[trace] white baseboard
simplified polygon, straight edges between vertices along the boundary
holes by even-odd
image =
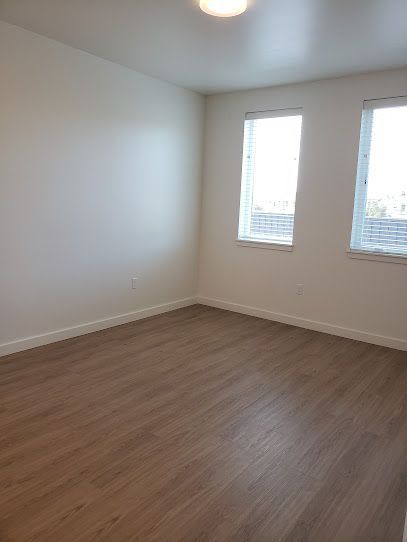
[[[270,311],[249,306],[237,304],[223,300],[198,296],[197,303],[208,306],[214,307],[244,314],[295,326],[346,338],[347,338],[400,350],[407,351],[407,340],[374,334],[354,329],[342,327],[330,324]]]
[[[261,318],[347,338],[400,350],[407,351],[407,344],[406,340],[369,333],[362,331],[297,317],[244,305],[241,305],[223,300],[199,296],[183,299],[157,306],[146,308],[133,312],[75,326],[7,343],[0,344],[0,357],[52,343],[102,330],[186,307],[197,303]]]
[[[79,325],[72,327],[14,341],[8,343],[0,344],[0,357],[10,354],[22,351],[71,338],[91,333],[149,317],[165,313],[174,310],[196,304],[196,298],[192,297],[179,300],[161,305],[143,309],[137,311]]]

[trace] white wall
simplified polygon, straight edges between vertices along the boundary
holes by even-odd
[[[271,317],[311,327],[401,347],[407,345],[407,265],[350,259],[347,254],[351,229],[362,103],[364,99],[403,95],[407,95],[407,69],[296,85],[213,96],[208,99],[207,116],[202,239],[199,293],[207,302],[224,307],[231,303],[253,307],[272,312]],[[246,111],[304,107],[302,146],[295,232],[293,253],[237,246],[235,242],[237,232],[244,116]],[[296,283],[305,284],[304,296],[296,296]],[[354,333],[337,327],[347,328],[361,333]],[[376,335],[397,339],[388,341]]]
[[[2,344],[190,297],[196,294],[201,165],[201,139],[205,100],[199,95],[143,75],[10,25],[0,23],[0,354],[19,348],[20,344],[2,348]],[[130,279],[135,276],[140,277],[138,291],[130,290]]]

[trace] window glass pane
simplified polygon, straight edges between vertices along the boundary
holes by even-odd
[[[367,203],[366,216],[380,218],[407,218],[406,204],[407,172],[407,107],[396,107],[385,109],[378,109],[374,111],[373,128],[370,155],[368,180],[367,189]]]
[[[393,254],[407,254],[407,106],[365,110],[362,123],[361,146],[359,161],[351,248],[375,252],[385,252]]]
[[[256,240],[292,244],[299,161],[302,115],[292,115],[250,120],[246,120],[245,127],[245,143],[243,168],[239,234],[240,239]]]

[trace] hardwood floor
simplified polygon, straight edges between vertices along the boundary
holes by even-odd
[[[99,541],[224,541],[401,542],[407,502],[407,353],[401,352],[198,305],[131,324],[0,359],[0,538],[1,542],[40,541],[64,542]]]

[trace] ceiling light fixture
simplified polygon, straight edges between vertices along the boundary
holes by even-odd
[[[247,0],[200,0],[200,8],[206,13],[218,17],[231,17],[239,15],[246,11],[247,7]]]

